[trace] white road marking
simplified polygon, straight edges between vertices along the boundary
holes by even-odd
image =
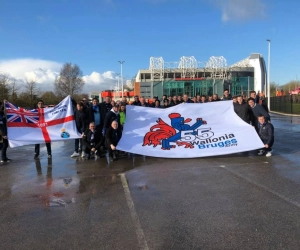
[[[149,249],[145,237],[141,224],[136,211],[135,208],[134,203],[131,196],[127,181],[124,173],[120,174],[120,175],[126,199],[130,212],[135,229],[139,245],[141,250],[147,250]]]
[[[300,203],[292,200],[289,198],[273,190],[269,189],[269,188],[254,181],[246,177],[245,177],[238,173],[233,170],[229,169],[222,165],[219,166],[229,172],[230,172],[234,175],[239,177],[256,186],[268,192],[269,192],[285,201],[300,208]]]

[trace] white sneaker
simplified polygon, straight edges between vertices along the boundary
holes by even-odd
[[[81,158],[85,158],[85,152],[82,152],[81,157]]]
[[[75,152],[70,156],[72,157],[76,157],[80,156],[80,154],[76,152]]]
[[[264,154],[265,150],[259,150],[258,155],[260,156]]]
[[[272,151],[268,151],[266,155],[266,157],[268,157],[272,156]]]

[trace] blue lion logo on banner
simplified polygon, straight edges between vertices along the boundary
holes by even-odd
[[[161,150],[169,150],[176,147],[175,145],[170,145],[170,142],[175,142],[179,146],[185,146],[185,148],[195,148],[191,143],[184,141],[180,141],[181,137],[181,131],[193,131],[189,133],[192,135],[197,135],[196,129],[202,125],[208,123],[201,118],[197,118],[195,123],[192,125],[184,124],[193,120],[190,118],[185,119],[178,113],[172,113],[168,115],[171,120],[171,126],[166,123],[160,118],[158,120],[156,125],[154,125],[150,128],[150,132],[147,132],[145,136],[144,135],[143,146],[149,145],[147,146],[153,145],[154,148],[158,145],[162,145]]]

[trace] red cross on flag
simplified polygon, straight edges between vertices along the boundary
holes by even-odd
[[[75,139],[81,137],[76,128],[70,95],[53,108],[47,108],[28,110],[14,105],[5,100],[5,106],[7,118],[8,139],[11,148],[19,146],[49,142],[60,141],[70,139]]]

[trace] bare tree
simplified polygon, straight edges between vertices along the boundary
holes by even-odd
[[[0,101],[3,101],[4,99],[8,99],[11,92],[11,82],[10,78],[6,75],[4,74],[0,74]]]
[[[25,84],[24,85],[24,90],[23,94],[28,97],[27,102],[27,103],[29,107],[33,107],[35,102],[36,102],[39,94],[39,90],[37,84],[38,83],[34,80],[26,80]]]
[[[75,64],[73,65],[70,63],[65,63],[60,72],[60,74],[55,81],[54,85],[55,87],[55,91],[56,95],[62,97],[68,95],[73,95],[80,92],[82,89],[85,83],[83,79],[82,78],[82,72],[79,67],[79,66]]]
[[[22,86],[17,84],[15,80],[12,80],[11,84],[10,82],[11,89],[10,98],[8,99],[12,102],[14,102],[18,100],[18,93]]]

